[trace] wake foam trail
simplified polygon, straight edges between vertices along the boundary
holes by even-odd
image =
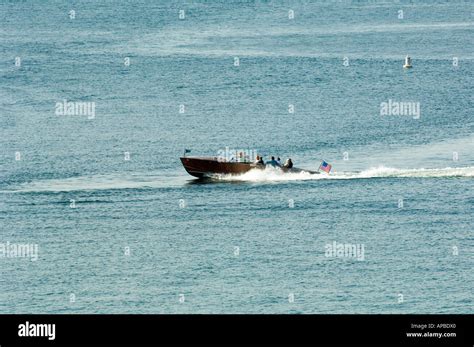
[[[368,169],[357,174],[357,178],[366,178],[389,177],[402,177],[400,178],[411,177],[428,178],[435,177],[474,177],[474,167],[468,167],[452,168],[450,167],[438,169],[437,168],[431,169],[419,168],[421,169],[404,169],[388,168],[381,166],[380,167]]]
[[[247,181],[254,182],[277,181],[284,181],[307,180],[321,179],[322,174],[312,174],[308,172],[292,173],[284,173],[279,169],[271,167],[266,167],[264,170],[260,169],[253,169],[241,175],[216,175],[212,176],[213,179],[225,181]]]
[[[470,167],[433,169],[400,169],[381,166],[358,172],[339,172],[335,171],[330,174],[323,173],[319,174],[312,174],[308,172],[292,173],[284,173],[280,170],[272,168],[267,168],[264,170],[255,169],[239,176],[227,175],[218,175],[213,178],[218,180],[229,181],[240,181],[261,182],[307,180],[332,180],[382,178],[390,177],[397,178],[425,178],[448,177],[474,177],[474,167]]]
[[[99,175],[83,176],[60,179],[51,179],[39,180],[18,185],[8,192],[59,192],[82,191],[113,190],[111,189],[136,189],[159,188],[163,188],[182,185],[182,179],[181,181],[171,176],[167,176],[152,174],[110,174],[106,175]]]
[[[139,189],[181,187],[184,183],[189,182],[189,176],[176,176],[172,173],[167,175],[148,173],[116,174],[85,176],[57,179],[39,180],[18,185],[5,192],[58,192],[81,191],[91,191],[121,189]],[[267,182],[293,181],[316,180],[339,180],[381,178],[387,177],[400,178],[425,178],[448,177],[474,177],[474,167],[470,167],[435,169],[399,169],[381,166],[358,172],[332,172],[329,176],[325,173],[317,174],[312,174],[308,172],[292,173],[284,173],[278,169],[269,167],[264,170],[255,169],[239,176],[229,175],[217,175],[212,178],[219,181]]]

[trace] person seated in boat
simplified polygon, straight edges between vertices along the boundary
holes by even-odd
[[[277,161],[276,161],[274,156],[272,156],[270,161],[268,161],[267,160],[266,165],[270,165],[276,167],[280,166],[279,165]]]
[[[265,165],[264,160],[263,162],[263,157],[257,155],[256,159],[257,159],[255,163],[255,164],[260,165]]]
[[[280,157],[277,157],[277,161],[276,159],[278,166],[281,166],[281,161]]]
[[[289,169],[293,167],[293,163],[291,159],[292,158],[288,158],[285,163],[284,166],[284,167]]]

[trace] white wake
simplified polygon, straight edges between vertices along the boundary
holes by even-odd
[[[264,170],[255,169],[239,176],[225,175],[219,175],[215,177],[217,180],[232,181],[247,181],[254,182],[277,181],[315,180],[321,180],[328,179],[332,180],[343,179],[362,179],[390,177],[399,178],[425,178],[448,177],[474,177],[474,167],[446,168],[436,169],[438,168],[427,169],[423,168],[417,169],[399,169],[380,166],[357,172],[342,172],[334,171],[329,174],[324,173],[318,174],[312,174],[308,172],[294,173],[285,173],[280,170],[272,168],[267,168]]]
[[[82,176],[58,179],[47,179],[27,182],[14,187],[10,192],[60,192],[83,191],[109,190],[116,189],[136,189],[159,188],[166,188],[175,186],[180,187],[184,179],[178,180],[174,177],[155,174],[139,173],[121,174],[110,174]]]
[[[176,177],[171,174],[167,175],[147,173],[117,174],[83,176],[60,179],[51,179],[28,182],[13,187],[7,192],[60,192],[123,189],[167,188],[171,187],[178,188],[191,180],[190,176],[182,176]],[[285,173],[278,169],[269,167],[264,170],[255,169],[241,175],[218,175],[213,177],[214,180],[221,181],[266,182],[320,180],[334,180],[365,179],[391,177],[398,178],[416,178],[465,177],[470,178],[474,177],[474,167],[447,168],[437,169],[399,169],[380,166],[357,172],[341,172],[335,171],[330,174],[323,173],[319,174],[312,174],[308,172],[292,173]]]

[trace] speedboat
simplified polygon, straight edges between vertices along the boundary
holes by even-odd
[[[264,170],[267,165],[248,162],[243,162],[225,161],[218,157],[194,157],[182,156],[180,159],[185,169],[190,175],[201,178],[210,177],[217,175],[239,175],[247,172],[253,169],[259,169]],[[275,167],[285,173],[294,173],[307,172],[311,174],[318,174],[321,172],[295,168],[296,167],[288,168],[281,166]]]

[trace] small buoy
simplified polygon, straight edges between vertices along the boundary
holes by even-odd
[[[405,65],[404,63],[403,68],[412,68],[411,62],[411,58],[407,55],[405,58]]]

